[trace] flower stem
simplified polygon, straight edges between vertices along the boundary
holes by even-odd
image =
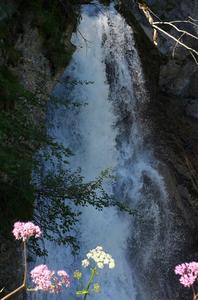
[[[87,298],[88,293],[89,295],[89,290],[92,283],[95,275],[96,275],[96,266],[93,270],[92,268],[92,271],[88,284],[86,289],[87,293],[87,295],[86,293],[83,300],[86,300]]]
[[[26,283],[27,273],[27,252],[26,245],[26,241],[23,242],[24,250],[24,277],[23,281],[24,287],[26,287]]]
[[[193,300],[198,300],[198,293],[193,292]]]
[[[35,288],[34,288],[26,288],[26,291],[30,292],[34,292],[39,290]]]
[[[7,295],[0,299],[0,300],[4,300],[9,298],[16,293],[25,288],[24,284],[23,284],[16,289]]]
[[[27,272],[27,256],[26,243],[24,240],[23,245],[23,250],[24,254],[23,252],[24,260],[24,271],[23,284],[17,288],[13,291],[8,294],[2,298],[0,300],[4,300],[9,298],[13,295],[21,290],[26,288],[26,284]]]

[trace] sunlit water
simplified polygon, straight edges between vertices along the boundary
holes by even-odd
[[[147,103],[148,99],[144,84],[144,79],[131,28],[125,22],[112,6],[107,8],[95,5],[85,5],[82,9],[82,17],[77,34],[73,34],[73,42],[77,48],[73,56],[72,60],[63,77],[63,82],[57,85],[54,92],[55,95],[62,96],[85,105],[79,108],[68,109],[64,108],[51,109],[48,117],[55,127],[50,130],[50,134],[67,147],[71,148],[76,155],[70,159],[70,164],[73,169],[80,167],[86,180],[93,180],[104,169],[111,168],[116,178],[116,183],[107,187],[108,191],[125,203],[132,207],[136,207],[138,202],[146,197],[146,192],[143,188],[145,177],[149,177],[158,189],[161,197],[167,197],[163,181],[153,163],[153,155],[145,140],[149,135],[149,126],[145,125],[141,116],[141,108]],[[102,211],[98,211],[91,207],[82,208],[82,213],[79,224],[76,229],[81,249],[79,258],[73,258],[68,249],[46,241],[46,245],[49,255],[46,262],[51,269],[65,269],[70,273],[77,268],[88,250],[102,244],[107,252],[111,253],[116,262],[116,268],[112,270],[102,270],[101,275],[98,279],[102,286],[102,292],[97,296],[92,295],[89,299],[118,300],[136,300],[136,294],[133,281],[133,267],[130,262],[128,244],[132,237],[136,235],[131,216],[119,212],[114,208],[107,208]],[[34,295],[33,299],[75,299],[73,292],[63,295],[46,295],[42,293]],[[157,227],[159,214],[157,208],[153,207],[150,212],[154,214],[155,224]],[[76,81],[76,85],[63,84],[70,81]],[[36,262],[41,263],[42,259]],[[84,84],[86,80],[89,84]]]

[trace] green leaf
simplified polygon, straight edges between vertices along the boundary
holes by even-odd
[[[79,290],[81,291],[76,291],[76,295],[79,296],[85,295],[89,293],[87,290]]]

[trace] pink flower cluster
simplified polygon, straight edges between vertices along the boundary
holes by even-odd
[[[70,287],[71,285],[70,279],[68,274],[63,270],[60,270],[56,273],[59,275],[61,279],[62,284],[66,286],[66,287]]]
[[[186,287],[189,287],[193,285],[197,279],[198,277],[198,263],[196,262],[191,262],[189,263],[184,263],[175,267],[175,274],[180,275],[180,283]]]
[[[25,241],[29,238],[35,236],[33,237],[37,238],[41,236],[41,231],[39,227],[39,226],[34,225],[32,222],[17,222],[14,224],[13,235],[15,236],[16,240],[18,240],[23,239],[21,240]]]
[[[31,271],[31,277],[33,282],[36,286],[35,287],[36,290],[41,290],[47,292],[54,293],[58,293],[62,291],[63,286],[70,287],[71,284],[70,279],[68,274],[63,270],[58,271],[57,274],[58,276],[55,275],[55,272],[48,269],[47,265],[40,265],[36,267]]]

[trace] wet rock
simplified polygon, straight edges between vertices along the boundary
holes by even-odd
[[[174,274],[174,265],[186,261],[196,260],[198,252],[196,233],[198,224],[198,184],[197,180],[198,166],[198,139],[197,135],[198,129],[198,102],[197,98],[198,86],[198,68],[188,51],[180,47],[176,49],[174,59],[172,55],[174,43],[160,35],[158,49],[159,59],[155,62],[160,69],[158,80],[152,75],[153,57],[149,50],[142,52],[146,59],[141,60],[145,70],[151,70],[147,74],[148,85],[152,91],[154,85],[157,93],[144,112],[151,121],[153,137],[148,143],[152,141],[156,158],[159,162],[158,169],[163,178],[168,196],[162,200],[157,189],[150,178],[144,174],[144,190],[149,202],[140,201],[137,209],[142,212],[144,224],[139,225],[137,220],[134,225],[135,230],[130,244],[132,267],[135,272],[134,278],[137,289],[137,298],[143,300],[165,300],[169,299],[186,300],[191,298],[191,292],[182,288]],[[198,2],[193,0],[189,1],[179,1],[147,0],[152,10],[163,20],[186,19],[189,15],[196,18],[195,13],[198,9]],[[131,12],[144,31],[137,31],[140,36],[139,49],[144,48],[143,41],[145,37],[152,39],[152,32],[148,23],[138,9],[135,1],[121,0],[123,6]],[[156,188],[156,197],[149,197]]]

